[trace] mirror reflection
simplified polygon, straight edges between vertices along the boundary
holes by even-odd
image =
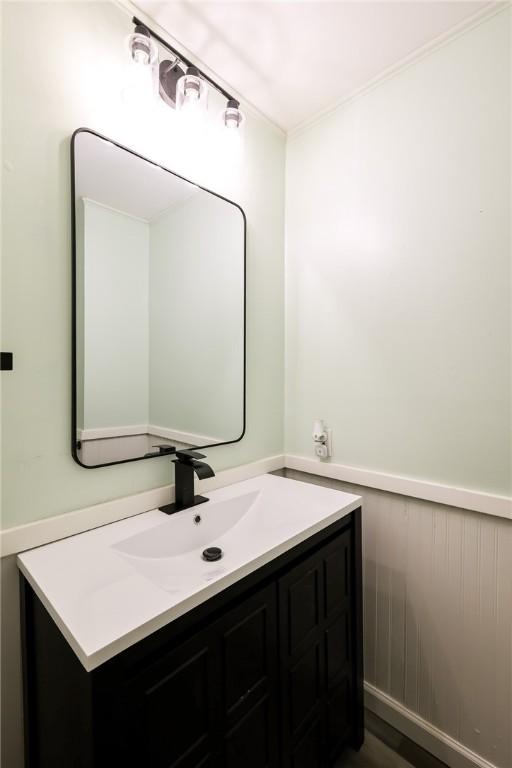
[[[75,299],[75,372],[73,441],[75,459],[86,467],[158,455],[185,447],[203,447],[239,440],[244,430],[245,248],[245,220],[240,207],[193,184],[88,130],[81,130],[74,135]]]

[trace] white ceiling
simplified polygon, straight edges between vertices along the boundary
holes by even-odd
[[[151,221],[165,211],[188,198],[198,191],[194,185],[154,165],[123,149],[88,132],[82,132],[76,137],[75,150],[76,182],[75,194],[77,199],[87,198],[103,205],[147,221]]]
[[[163,27],[175,40],[179,41],[214,72],[283,129],[289,130],[346,97],[404,58],[492,3],[460,0],[374,2],[363,0],[348,2],[309,0],[262,2],[243,0],[232,2],[202,1],[160,2],[153,0],[135,0],[137,6]]]

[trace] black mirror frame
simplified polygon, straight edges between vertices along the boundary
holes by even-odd
[[[71,245],[72,253],[71,276],[72,313],[71,332],[71,354],[72,358],[71,383],[71,453],[74,460],[78,465],[86,469],[92,469],[117,465],[137,461],[156,458],[162,458],[162,454],[150,455],[93,465],[86,465],[81,462],[78,456],[77,435],[77,356],[76,352],[77,344],[76,334],[77,330],[77,320],[76,316],[77,302],[76,277],[77,273],[76,254],[75,158],[75,144],[77,136],[81,133],[87,133],[108,142],[129,153],[216,197],[236,207],[242,215],[243,223],[243,328],[243,400],[242,431],[239,437],[233,440],[202,446],[194,446],[204,449],[222,445],[234,444],[242,440],[246,431],[246,392],[247,344],[247,221],[245,213],[241,206],[225,197],[204,187],[199,185],[125,146],[89,128],[82,127],[75,130],[71,136],[70,149],[71,180],[70,191],[71,213]]]

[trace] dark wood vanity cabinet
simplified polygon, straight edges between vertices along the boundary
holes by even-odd
[[[25,640],[26,747],[28,768],[104,768],[113,766],[163,768],[328,768],[346,746],[360,747],[363,741],[361,546],[361,510],[357,510],[208,601],[87,674],[27,582],[23,581]]]
[[[130,724],[131,756],[137,755],[136,764],[157,768],[213,766],[260,768],[279,765],[277,742],[277,645],[275,584],[270,584],[249,597],[183,643],[140,671],[129,683],[126,693],[130,708]]]

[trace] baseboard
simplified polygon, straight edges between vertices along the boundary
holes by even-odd
[[[456,740],[416,714],[388,695],[369,683],[365,682],[365,705],[367,709],[379,717],[398,731],[451,768],[498,768],[494,764],[472,751]]]
[[[155,508],[174,500],[174,485],[168,485],[126,497],[120,498],[75,511],[62,514],[34,522],[0,531],[0,557],[11,555],[135,515]],[[284,464],[284,458],[281,454],[217,472],[216,476],[197,483],[198,492],[203,493],[282,468]]]
[[[213,445],[222,443],[225,438],[201,435],[177,430],[159,426],[157,425],[150,424],[146,426],[148,434],[158,437],[196,446],[206,445]]]
[[[218,444],[223,442],[223,438],[194,434],[151,424],[140,424],[135,425],[112,427],[81,429],[77,431],[77,439],[85,442],[103,439],[109,439],[142,435],[148,435],[177,441],[178,442],[193,445],[211,445]]]
[[[77,439],[81,441],[92,441],[102,439],[108,439],[124,437],[129,437],[148,433],[148,424],[140,424],[138,425],[134,425],[111,427],[81,429],[77,430]]]
[[[410,497],[508,519],[512,519],[512,498],[438,484],[417,479],[383,473],[328,461],[322,461],[313,458],[287,454],[285,458],[285,467],[366,487],[403,495]]]

